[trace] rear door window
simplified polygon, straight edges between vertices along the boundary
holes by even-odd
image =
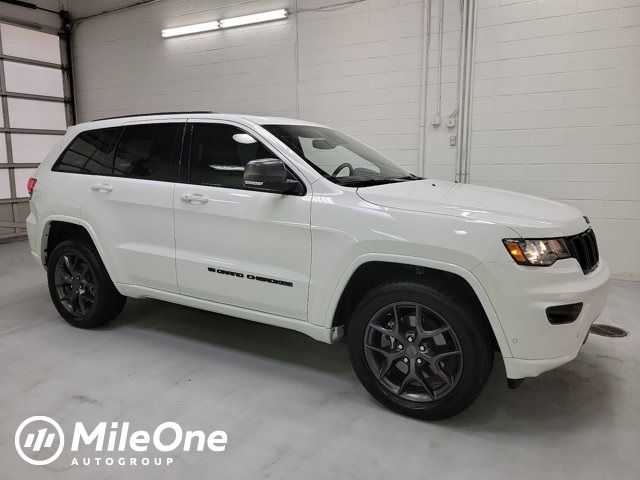
[[[71,143],[51,170],[62,172],[102,175],[111,175],[112,167],[111,157],[110,153],[113,141],[118,131],[117,127],[113,128],[100,129],[82,132]]]
[[[178,174],[178,156],[179,140],[184,124],[168,123],[156,123],[154,124],[134,125],[126,126],[118,142],[115,152],[113,175],[120,177],[135,178],[160,181],[176,181]]]

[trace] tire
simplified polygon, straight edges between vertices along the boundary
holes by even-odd
[[[84,328],[92,328],[106,323],[116,317],[122,311],[127,299],[117,291],[108,274],[94,246],[85,241],[78,239],[70,239],[62,242],[53,249],[49,258],[47,271],[49,292],[54,305],[58,312],[67,322],[75,327]]]
[[[379,403],[403,415],[424,420],[438,420],[454,416],[466,408],[478,397],[491,373],[494,353],[492,336],[483,314],[469,302],[455,293],[409,280],[394,281],[376,286],[361,299],[348,325],[347,339],[350,358],[356,374],[364,387]],[[421,318],[419,330],[415,320]]]

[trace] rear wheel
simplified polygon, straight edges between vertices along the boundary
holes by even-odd
[[[357,376],[372,396],[382,404],[402,414],[423,419],[435,420],[453,416],[471,404],[480,393],[490,374],[493,361],[493,344],[481,313],[466,301],[452,293],[409,280],[379,285],[366,294],[356,309],[348,327],[348,342],[351,361]]]
[[[118,315],[122,311],[127,299],[117,291],[111,280],[94,247],[80,240],[66,240],[57,245],[51,253],[48,263],[48,283],[50,295],[55,306],[60,315],[71,325],[82,328],[89,328],[104,324]]]

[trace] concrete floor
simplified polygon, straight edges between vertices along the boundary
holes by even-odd
[[[363,479],[416,477],[446,479],[640,479],[640,283],[612,282],[609,303],[599,322],[625,327],[631,334],[622,340],[592,336],[575,362],[524,383],[518,390],[508,391],[499,359],[485,391],[472,407],[454,419],[433,423],[411,420],[385,410],[368,396],[350,369],[345,344],[324,345],[298,333],[155,301],[130,299],[122,315],[107,327],[89,331],[72,328],[58,316],[49,300],[44,272],[29,255],[26,241],[0,246],[0,478],[33,478],[230,478]],[[20,422],[33,414],[55,417],[69,437],[77,420],[92,428],[99,421],[130,421],[133,429],[154,429],[161,421],[175,421],[188,430],[225,430],[230,437],[226,453],[174,452],[171,467],[69,466],[73,455],[67,452],[51,465],[38,467],[26,464],[16,454],[13,437]],[[87,449],[76,456],[94,456]]]

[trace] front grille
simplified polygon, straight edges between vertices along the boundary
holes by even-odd
[[[594,270],[597,266],[599,261],[599,253],[596,238],[593,230],[590,228],[579,234],[567,237],[565,239],[567,246],[572,257],[578,260],[582,269],[584,274],[587,274]]]

